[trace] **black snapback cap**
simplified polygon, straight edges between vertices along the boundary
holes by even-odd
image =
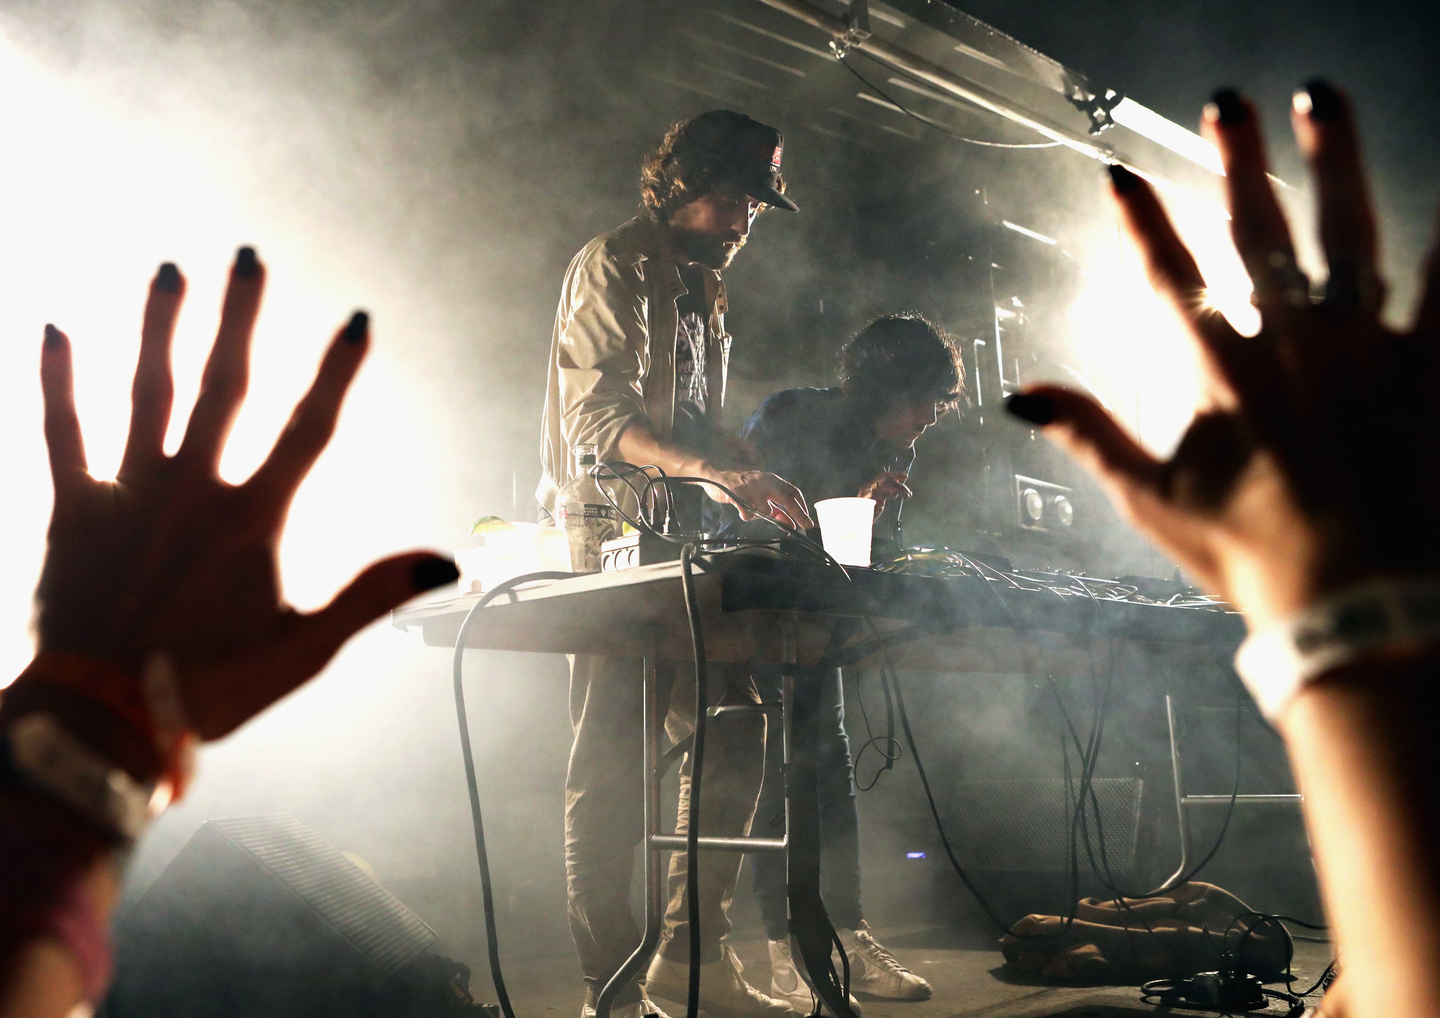
[[[730,110],[716,110],[699,115],[686,124],[682,132],[684,146],[702,151],[710,156],[717,176],[736,187],[751,198],[772,206],[798,212],[800,208],[777,188],[784,145],[783,136],[777,129]]]

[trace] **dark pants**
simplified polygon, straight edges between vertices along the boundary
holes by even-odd
[[[640,660],[577,655],[571,661],[570,713],[575,735],[567,773],[565,825],[568,913],[585,983],[597,995],[642,939],[629,904],[635,850],[643,834],[642,666]],[[749,835],[762,776],[766,725],[763,714],[742,714],[711,719],[707,727],[701,830],[707,836]],[[701,955],[706,962],[721,958],[720,940],[730,931],[727,913],[739,875],[740,857],[730,853],[704,853],[700,864]],[[694,713],[694,667],[682,662],[661,662],[658,675],[662,706],[668,701],[666,732],[675,743],[692,733]],[[688,958],[689,929],[687,919],[685,854],[671,854],[663,954],[681,962]],[[746,669],[712,664],[708,671],[711,704],[759,702],[754,683]],[[678,832],[687,830],[691,759],[682,763]],[[624,988],[614,1002],[620,1007],[640,999],[635,985]]]
[[[858,827],[852,760],[844,722],[843,687],[839,668],[827,673],[821,684],[818,799],[821,843],[821,893],[833,926],[854,929],[862,920]],[[785,940],[789,934],[785,856],[767,853],[751,855],[755,894],[769,940]],[[780,837],[784,831],[784,794],[782,770],[781,735],[778,724],[772,728],[766,744],[764,782],[755,815],[754,834],[763,837]],[[781,677],[776,666],[761,666],[754,677],[763,701],[774,702],[781,699]]]

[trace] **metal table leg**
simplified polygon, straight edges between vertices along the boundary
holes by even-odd
[[[663,928],[664,890],[664,872],[661,862],[662,848],[654,843],[660,832],[660,801],[663,772],[660,742],[663,729],[663,718],[660,704],[657,671],[659,656],[656,638],[653,634],[647,638],[642,667],[643,706],[642,710],[644,794],[643,820],[644,826],[644,930],[641,942],[627,960],[605,985],[596,1002],[596,1018],[609,1018],[614,1000],[620,989],[648,967],[657,949]]]

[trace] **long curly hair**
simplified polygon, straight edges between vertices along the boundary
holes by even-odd
[[[640,185],[642,209],[654,218],[667,219],[676,209],[710,192],[718,182],[715,154],[690,144],[685,132],[688,122],[682,121],[671,125],[656,148],[645,154],[641,162]],[[783,176],[777,175],[776,189],[784,195],[786,188]],[[769,207],[761,205],[761,213]]]
[[[932,398],[944,410],[956,410],[963,396],[964,369],[959,345],[947,332],[918,312],[908,311],[875,318],[846,343],[840,352],[839,375],[842,391],[861,402],[877,406],[891,404],[899,400]]]

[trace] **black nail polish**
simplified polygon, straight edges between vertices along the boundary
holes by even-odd
[[[368,332],[369,322],[368,313],[362,310],[356,310],[341,333],[341,338],[345,341],[352,344],[359,344],[364,340]]]
[[[453,561],[440,558],[421,560],[413,566],[411,572],[411,582],[417,592],[424,592],[457,581],[459,577],[458,569]]]
[[[235,275],[240,278],[251,278],[257,274],[259,267],[258,261],[254,247],[244,246],[238,249],[235,262]]]
[[[62,334],[53,324],[47,323],[44,328],[44,346],[48,349],[54,349],[60,346],[63,338]]]
[[[1234,126],[1245,122],[1249,116],[1249,111],[1238,91],[1232,88],[1226,88],[1218,91],[1212,96],[1212,101],[1218,113],[1218,119],[1221,124],[1227,126]]]
[[[1043,426],[1053,422],[1055,415],[1055,403],[1050,397],[1036,394],[1015,393],[1009,397],[1004,404],[1006,410],[1011,414],[1032,424]]]
[[[158,292],[167,293],[176,293],[181,287],[181,278],[178,268],[174,263],[167,262],[161,264],[156,276],[154,286]]]
[[[1118,163],[1112,163],[1107,167],[1116,190],[1122,193],[1132,192],[1139,184],[1140,178],[1126,167]]]
[[[1323,79],[1313,79],[1305,84],[1305,89],[1310,99],[1309,118],[1321,122],[1330,122],[1340,115],[1342,105],[1340,97],[1333,87]]]

